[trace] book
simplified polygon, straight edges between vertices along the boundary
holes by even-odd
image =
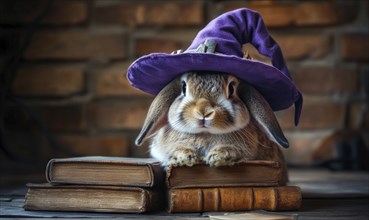
[[[58,211],[78,211],[101,212],[113,212],[136,213],[140,213],[159,209],[161,204],[160,200],[159,193],[153,190],[136,187],[103,186],[81,185],[52,185],[47,183],[45,184],[27,184],[28,190],[25,197],[24,210],[31,210]]]
[[[165,173],[159,161],[149,158],[138,158],[116,157],[92,156],[87,156],[85,157],[61,158],[51,159],[48,163],[46,169],[46,178],[49,183],[78,184],[97,185],[127,186],[148,187],[154,187],[155,184],[159,184],[163,182]]]
[[[168,212],[172,213],[177,212],[194,212],[231,211],[245,211],[261,209],[269,211],[279,211],[296,210],[301,207],[301,191],[299,187],[293,186],[280,186],[278,187],[230,187],[204,188],[170,189],[168,192]]]
[[[257,160],[252,160],[236,164],[233,166],[213,167],[203,164],[195,165],[191,167],[183,166],[169,166],[166,173],[166,184],[168,188],[180,188],[203,187],[226,187],[249,186],[279,186],[286,185],[286,179],[284,176],[284,169],[280,163],[275,161]]]

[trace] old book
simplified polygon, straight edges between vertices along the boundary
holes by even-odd
[[[160,198],[157,192],[149,189],[145,189],[137,187],[100,186],[84,185],[52,185],[47,183],[45,184],[27,184],[28,190],[25,197],[25,201],[24,210],[31,210],[64,211],[79,211],[102,212],[113,212],[140,213],[150,211],[160,208]]]
[[[261,209],[269,211],[296,210],[300,208],[301,204],[301,191],[299,187],[293,186],[282,186],[278,187],[232,187],[228,188],[224,187],[216,188],[198,188],[176,189],[170,189],[168,192],[168,212],[199,212],[222,211],[244,211]]]
[[[107,157],[95,156],[97,157],[91,156],[87,157],[77,157],[71,158],[51,159],[47,165],[46,170],[46,178],[49,183],[78,184],[101,185],[126,186],[152,187],[156,184],[160,184],[163,181],[165,173],[160,163],[154,159],[144,158]]]
[[[166,182],[168,188],[179,188],[202,187],[225,187],[248,186],[280,186],[286,184],[286,180],[284,177],[283,168],[281,164],[275,161],[257,160],[253,160],[233,165],[235,166],[213,167],[204,164],[194,165],[193,167],[181,166],[179,167],[175,166],[171,166],[167,169]]]

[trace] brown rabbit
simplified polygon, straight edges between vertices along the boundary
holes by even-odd
[[[136,140],[136,144],[139,145],[148,138],[152,138],[150,149],[150,154],[165,166],[173,164],[191,166],[197,163],[204,162],[212,166],[229,166],[241,161],[258,159],[263,160],[273,160],[281,163],[285,166],[283,155],[278,145],[288,148],[288,143],[269,105],[258,91],[246,83],[229,74],[209,72],[193,72],[184,74],[171,82],[158,94],[151,105],[144,125]]]

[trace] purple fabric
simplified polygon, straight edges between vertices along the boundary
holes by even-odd
[[[274,111],[285,109],[295,103],[295,124],[297,125],[300,117],[302,106],[302,95],[292,80],[286,65],[280,48],[269,34],[260,15],[256,12],[245,8],[232,11],[224,14],[216,18],[200,31],[188,49],[183,53],[177,54],[154,53],[142,57],[136,60],[128,69],[127,76],[131,85],[145,92],[155,95],[166,85],[177,76],[190,71],[213,71],[229,73],[253,85],[264,97],[268,102]],[[268,65],[258,61],[243,59],[242,45],[246,43],[250,43],[257,48],[260,53],[270,58],[273,66]],[[199,53],[189,51],[195,49],[206,40],[214,40],[217,44],[215,54],[211,53]]]

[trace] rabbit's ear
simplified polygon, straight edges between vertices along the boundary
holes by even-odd
[[[154,99],[149,109],[143,126],[141,131],[135,140],[135,144],[139,146],[148,138],[157,132],[161,128],[169,123],[167,117],[169,108],[172,103],[175,99],[180,93],[180,89],[179,80],[175,79],[165,86]]]
[[[270,106],[261,94],[254,88],[250,85],[245,82],[242,82],[239,87],[239,95],[246,105],[249,111],[252,116],[256,121],[261,129],[264,130],[271,140],[275,142],[279,145],[285,148],[289,148],[289,144],[283,133],[275,116]]]

